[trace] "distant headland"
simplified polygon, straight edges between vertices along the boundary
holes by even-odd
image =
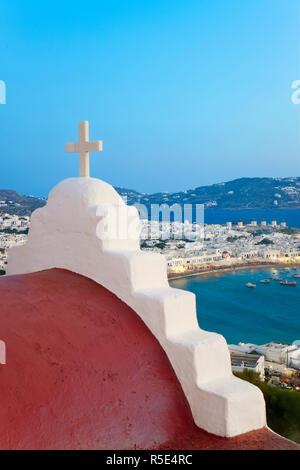
[[[137,204],[142,204],[146,206],[153,204],[204,204],[205,208],[245,210],[243,209],[263,209],[267,210],[274,209],[300,209],[300,177],[278,178],[264,178],[243,178],[237,179],[227,182],[204,186],[200,186],[195,188],[173,193],[165,192],[160,192],[152,194],[142,193],[129,189],[119,187],[115,187],[119,194],[126,199],[129,205]],[[46,199],[29,196],[23,196],[13,190],[0,190],[0,213],[7,212],[22,215],[30,215],[37,207],[41,207],[46,203]]]

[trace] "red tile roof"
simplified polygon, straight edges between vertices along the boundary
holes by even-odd
[[[181,387],[161,346],[135,312],[109,291],[87,278],[64,270],[53,269],[46,271],[24,275],[1,277],[0,282],[0,339],[5,341],[7,350],[7,365],[0,365],[1,398],[0,403],[0,449],[226,449],[289,449],[297,446],[265,429],[230,439],[213,436],[196,427]]]

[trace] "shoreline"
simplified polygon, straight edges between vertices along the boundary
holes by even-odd
[[[242,270],[245,270],[253,268],[257,269],[267,267],[281,268],[286,267],[284,268],[291,267],[300,267],[300,263],[289,263],[271,262],[265,263],[257,262],[257,263],[236,265],[205,269],[195,272],[178,274],[174,276],[168,276],[168,282],[175,280],[181,279],[189,277],[209,275],[226,272]]]

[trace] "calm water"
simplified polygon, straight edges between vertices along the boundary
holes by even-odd
[[[205,223],[210,224],[226,224],[227,221],[237,222],[241,220],[245,222],[251,222],[251,220],[256,219],[259,224],[262,220],[266,220],[269,223],[271,223],[272,219],[276,219],[278,223],[285,221],[289,227],[300,228],[300,210],[256,210],[252,209],[246,210],[233,210],[211,209],[206,209],[204,215]]]
[[[270,284],[262,284],[258,281],[272,276],[274,272],[285,279],[292,279],[293,274],[300,271],[291,270],[285,274],[279,273],[280,269],[270,268],[266,268],[214,274],[206,277],[198,276],[171,281],[170,286],[190,291],[196,294],[198,322],[203,329],[220,333],[226,338],[227,342],[236,344],[240,341],[261,344],[271,341],[285,342],[290,343],[300,338],[300,279],[296,279],[297,287],[285,287],[280,285],[278,281],[272,280]],[[255,289],[246,288],[245,285],[248,281],[258,285]]]
[[[300,228],[300,210],[284,210],[278,209],[270,210],[252,209],[242,210],[220,209],[205,209],[204,214],[204,223],[209,224],[225,224],[230,221],[235,222],[241,221],[250,223],[254,218],[260,224],[262,220],[266,220],[269,224],[274,218],[278,223],[285,221],[289,227]],[[184,213],[182,221],[187,220],[195,222],[196,221],[196,206],[193,206],[192,220],[190,220],[190,213]],[[160,220],[164,218],[162,214],[160,216]],[[149,215],[152,213],[149,209]],[[173,216],[171,212],[171,221]]]

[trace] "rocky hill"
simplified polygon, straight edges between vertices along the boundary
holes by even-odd
[[[291,178],[242,178],[227,182],[206,186],[202,186],[189,190],[173,193],[163,192],[151,194],[143,194],[133,190],[116,187],[116,189],[122,197],[127,198],[127,204],[139,203],[148,206],[152,204],[205,204],[205,208],[232,209],[300,209],[300,177],[293,177]],[[41,199],[30,196],[23,196],[12,190],[0,190],[0,213],[12,213],[22,215],[29,214],[38,207],[42,207],[46,201]]]
[[[172,204],[176,203],[183,204],[204,204],[208,208],[231,209],[300,209],[300,177],[293,178],[242,178],[227,182],[207,186],[203,186],[188,190],[175,193],[169,193],[141,194],[133,191],[120,188],[116,188],[121,195],[127,197],[130,204],[138,202],[147,206],[151,204]]]
[[[24,215],[29,215],[36,209],[45,205],[46,201],[45,199],[42,199],[31,196],[24,196],[13,190],[0,190],[0,214],[7,213],[11,214]]]

